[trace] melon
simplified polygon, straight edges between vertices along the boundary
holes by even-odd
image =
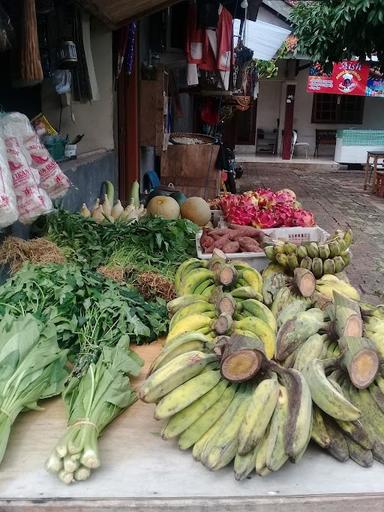
[[[168,196],[157,196],[152,198],[149,202],[147,206],[147,211],[149,215],[161,217],[168,220],[173,220],[179,218],[180,214],[180,209],[179,205],[176,200]]]
[[[190,220],[199,226],[205,226],[211,219],[211,211],[209,206],[207,202],[203,199],[199,197],[189,197],[181,206],[181,214],[183,218]]]

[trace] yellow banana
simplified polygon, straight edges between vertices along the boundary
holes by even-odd
[[[270,326],[275,332],[277,328],[276,320],[271,310],[261,302],[254,299],[248,299],[243,301],[242,306],[242,312],[249,313],[257,318],[261,319]]]
[[[174,299],[167,303],[167,309],[170,315],[172,316],[176,314],[179,310],[191,304],[204,300],[205,299],[201,296],[196,295],[192,294],[188,294],[190,295],[183,295]]]
[[[208,354],[198,351],[194,351],[180,355],[156,371],[145,380],[139,390],[139,398],[148,403],[152,403],[157,401],[185,382],[199,374],[208,364],[217,360],[216,354]]]
[[[171,417],[162,432],[162,437],[165,439],[169,439],[177,436],[183,432],[202,416],[205,412],[221,398],[228,385],[228,381],[224,380],[220,380],[212,389],[188,406]]]
[[[194,294],[197,287],[211,278],[213,283],[214,279],[214,273],[208,269],[203,268],[199,269],[190,272],[182,282],[179,289],[178,294],[183,295]]]
[[[239,445],[238,450],[239,454],[247,454],[258,444],[263,437],[267,428],[276,406],[279,392],[279,385],[276,376],[264,380],[258,384],[254,391],[239,432]]]
[[[212,319],[208,316],[200,314],[195,314],[188,317],[184,318],[177,322],[169,332],[167,337],[166,344],[167,346],[174,339],[181,334],[189,332],[198,330],[204,328],[210,327],[212,323]]]
[[[196,400],[210,391],[221,379],[221,375],[220,371],[208,370],[201,373],[174,389],[160,400],[156,407],[154,415],[156,419],[164,419],[174,415],[191,404]]]
[[[261,339],[264,345],[266,356],[270,359],[274,356],[276,347],[276,337],[274,332],[271,327],[262,320],[256,318],[248,317],[234,323],[234,331],[243,330],[252,332]]]
[[[247,283],[246,285],[250,286],[255,289],[258,293],[262,292],[263,281],[261,275],[257,270],[253,268],[248,268],[250,269],[243,269],[241,272],[241,279],[242,279]]]
[[[207,263],[203,260],[195,258],[191,258],[186,260],[180,265],[176,271],[175,278],[175,287],[177,292],[179,291],[183,278],[191,271],[196,269],[200,269],[206,267]]]
[[[173,326],[177,324],[181,320],[190,316],[194,314],[199,314],[212,313],[216,312],[214,306],[210,304],[206,301],[201,301],[194,303],[180,309],[172,318],[169,324],[169,331],[171,331]]]

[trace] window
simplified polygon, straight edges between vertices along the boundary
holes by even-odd
[[[313,94],[312,123],[328,123],[351,124],[362,124],[363,119],[364,101],[365,98],[360,96],[334,95],[332,94]]]

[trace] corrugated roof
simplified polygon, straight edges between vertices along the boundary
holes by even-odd
[[[263,5],[264,5],[274,11],[279,15],[286,19],[287,20],[289,20],[289,17],[292,10],[292,3],[285,0],[263,0]]]

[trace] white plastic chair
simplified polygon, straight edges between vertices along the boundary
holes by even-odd
[[[297,142],[298,136],[298,134],[296,130],[293,130],[292,133],[292,141],[291,158],[293,157],[294,153],[296,147],[302,147],[305,149],[306,159],[308,159],[308,157],[309,143],[305,142]]]

